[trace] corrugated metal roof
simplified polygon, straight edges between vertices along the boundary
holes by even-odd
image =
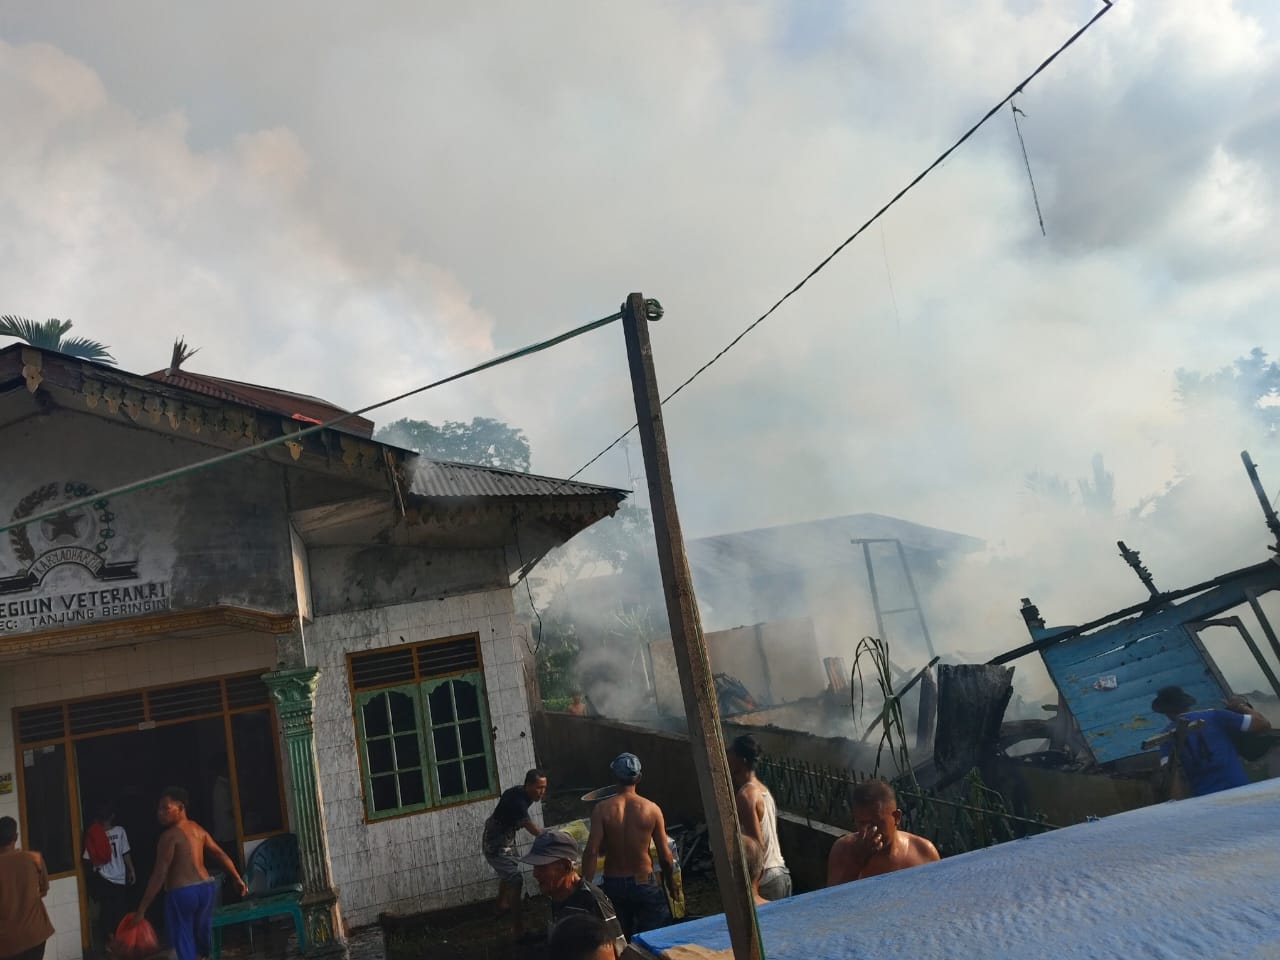
[[[969,553],[982,549],[984,545],[980,539],[877,514],[864,513],[690,539],[687,546],[690,565],[698,572],[711,576],[739,577],[747,570],[757,576],[772,571],[800,569],[826,569],[854,562],[862,564],[862,557],[850,540],[885,538],[899,540],[907,550],[920,550],[940,555]]]
[[[515,498],[552,496],[577,497],[605,496],[621,500],[627,494],[618,489],[475,465],[417,457],[407,467],[413,470],[409,493],[417,496],[438,498],[511,497]]]

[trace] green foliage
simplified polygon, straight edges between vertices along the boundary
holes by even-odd
[[[1027,493],[1038,499],[1066,505],[1071,501],[1071,492],[1068,483],[1059,475],[1036,470],[1028,473],[1024,479],[1024,487]]]
[[[1259,433],[1261,439],[1274,441],[1280,434],[1280,362],[1271,360],[1262,348],[1256,347],[1230,365],[1208,374],[1182,369],[1175,371],[1175,398],[1187,409],[1209,408],[1212,413],[1235,408],[1245,428]],[[1109,517],[1116,514],[1114,475],[1105,469],[1102,454],[1096,453],[1091,460],[1092,477],[1078,479],[1076,483],[1080,504],[1086,511]],[[1036,470],[1025,475],[1024,484],[1025,491],[1043,504],[1066,505],[1074,502],[1070,484],[1059,475]],[[1178,485],[1176,480],[1166,484],[1163,490],[1143,495],[1128,512],[1130,517],[1141,518],[1168,502]]]
[[[58,352],[78,358],[110,364],[116,363],[107,346],[97,341],[79,337],[65,337],[73,325],[71,320],[50,319],[38,322],[11,315],[0,316],[0,336],[17,338],[35,347]]]
[[[658,579],[650,511],[632,504],[624,504],[613,517],[598,522],[544,560],[545,577],[540,580],[541,630],[537,656],[539,686],[544,704],[566,696],[589,680],[580,674],[578,661],[583,648],[610,648],[626,654],[632,654],[663,631],[661,613],[648,603],[630,603],[611,611],[594,611],[589,629],[579,632],[579,621],[570,602],[569,583],[588,575],[628,573],[641,577],[651,574],[655,585]]]
[[[646,565],[656,574],[656,551],[650,510],[630,502],[624,502],[613,516],[597,522],[574,538],[571,544],[556,552],[552,564],[558,567],[563,579],[571,580],[582,574],[586,568],[598,565],[605,565],[611,573],[641,573]]]
[[[445,421],[438,425],[423,420],[401,419],[379,429],[374,436],[375,440],[413,450],[426,457],[528,473],[530,469],[530,445],[523,431],[497,419],[477,417],[469,421]]]
[[[1266,352],[1260,347],[1255,347],[1248,355],[1238,358],[1233,364],[1208,374],[1181,369],[1175,372],[1177,399],[1187,407],[1210,401],[1227,401],[1236,407],[1249,422],[1262,429],[1268,437],[1273,438],[1280,432],[1280,362],[1269,360]]]
[[[652,604],[638,603],[613,611],[613,624],[600,639],[601,644],[621,649],[625,651],[632,651],[649,643],[665,633],[665,627],[659,625]]]
[[[539,649],[536,660],[539,692],[544,703],[563,701],[566,705],[576,687],[576,660],[579,652],[576,645],[565,644],[556,649],[544,646]]]
[[[859,712],[865,707],[866,680],[864,676],[863,659],[867,660],[883,702],[880,713],[869,719],[869,724],[879,720],[879,738],[873,775],[879,776],[882,756],[887,750],[895,765],[898,775],[908,775],[914,780],[909,754],[906,731],[900,700],[893,688],[892,671],[887,642],[866,635],[857,645],[851,675],[850,692],[854,723],[857,724]]]
[[[1113,515],[1115,507],[1114,489],[1115,487],[1114,474],[1105,470],[1102,453],[1095,453],[1091,461],[1093,480],[1080,478],[1077,483],[1082,503],[1086,510],[1106,516]]]
[[[1114,492],[1114,474],[1106,470],[1102,453],[1095,453],[1091,461],[1092,478],[1077,478],[1076,484],[1081,504],[1085,510],[1107,516],[1113,515],[1115,509]],[[1068,506],[1073,500],[1070,484],[1058,474],[1047,473],[1037,470],[1027,474],[1024,479],[1024,487],[1027,493],[1039,501]]]

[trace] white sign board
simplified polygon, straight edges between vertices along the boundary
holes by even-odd
[[[76,508],[72,504],[97,492],[91,487],[77,481],[48,482],[25,493],[10,509],[13,520],[52,514],[7,532],[7,549],[0,553],[0,635],[38,631],[158,612],[170,608],[170,584],[167,578],[147,577],[139,573],[140,530],[123,535],[124,518],[118,515],[111,501],[101,498]]]

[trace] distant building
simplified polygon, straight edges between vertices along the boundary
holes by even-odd
[[[500,790],[519,782],[534,761],[526,683],[527,634],[515,618],[511,584],[550,550],[617,509],[624,495],[613,489],[425,459],[371,440],[372,423],[361,418],[132,493],[59,509],[116,486],[329,420],[343,411],[318,398],[173,370],[146,377],[18,344],[0,350],[0,515],[9,520],[53,514],[0,536],[0,814],[19,818],[22,847],[42,851],[52,875],[50,960],[80,958],[88,932],[80,858],[83,829],[95,804],[111,801],[130,836],[140,879],[150,874],[156,842],[155,801],[167,784],[189,789],[193,817],[210,824],[214,781],[225,775],[232,785],[235,854],[242,864],[265,838],[293,831],[301,847],[307,929],[322,945],[347,925],[371,923],[379,913],[444,907],[490,896],[492,876],[478,850],[481,826]]]
[[[714,668],[739,675],[762,706],[819,694],[827,683],[823,657],[850,657],[858,639],[879,633],[868,581],[867,552],[872,560],[884,630],[896,662],[904,669],[923,667],[928,658],[902,562],[904,557],[931,628],[946,627],[946,611],[929,607],[929,597],[942,581],[949,562],[984,548],[983,540],[870,512],[687,540],[686,551]],[[669,647],[662,589],[657,572],[636,564],[627,572],[575,581],[567,587],[567,610],[588,646],[596,629],[642,609],[649,610],[657,648]],[[657,678],[659,712],[671,712],[672,676]],[[653,662],[648,675],[672,675],[662,662]],[[597,686],[617,687],[615,677],[604,677]],[[799,654],[813,663],[795,663]],[[855,540],[875,541],[865,548]]]

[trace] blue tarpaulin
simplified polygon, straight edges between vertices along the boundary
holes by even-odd
[[[1272,780],[1209,796],[1153,806],[976,851],[920,867],[797,896],[758,908],[763,947],[769,960],[822,960],[826,958],[1044,960],[1195,960],[1199,958],[1280,959],[1280,781]],[[718,915],[638,935],[637,942],[656,955],[677,944],[694,944],[717,951],[730,948],[724,916]]]

